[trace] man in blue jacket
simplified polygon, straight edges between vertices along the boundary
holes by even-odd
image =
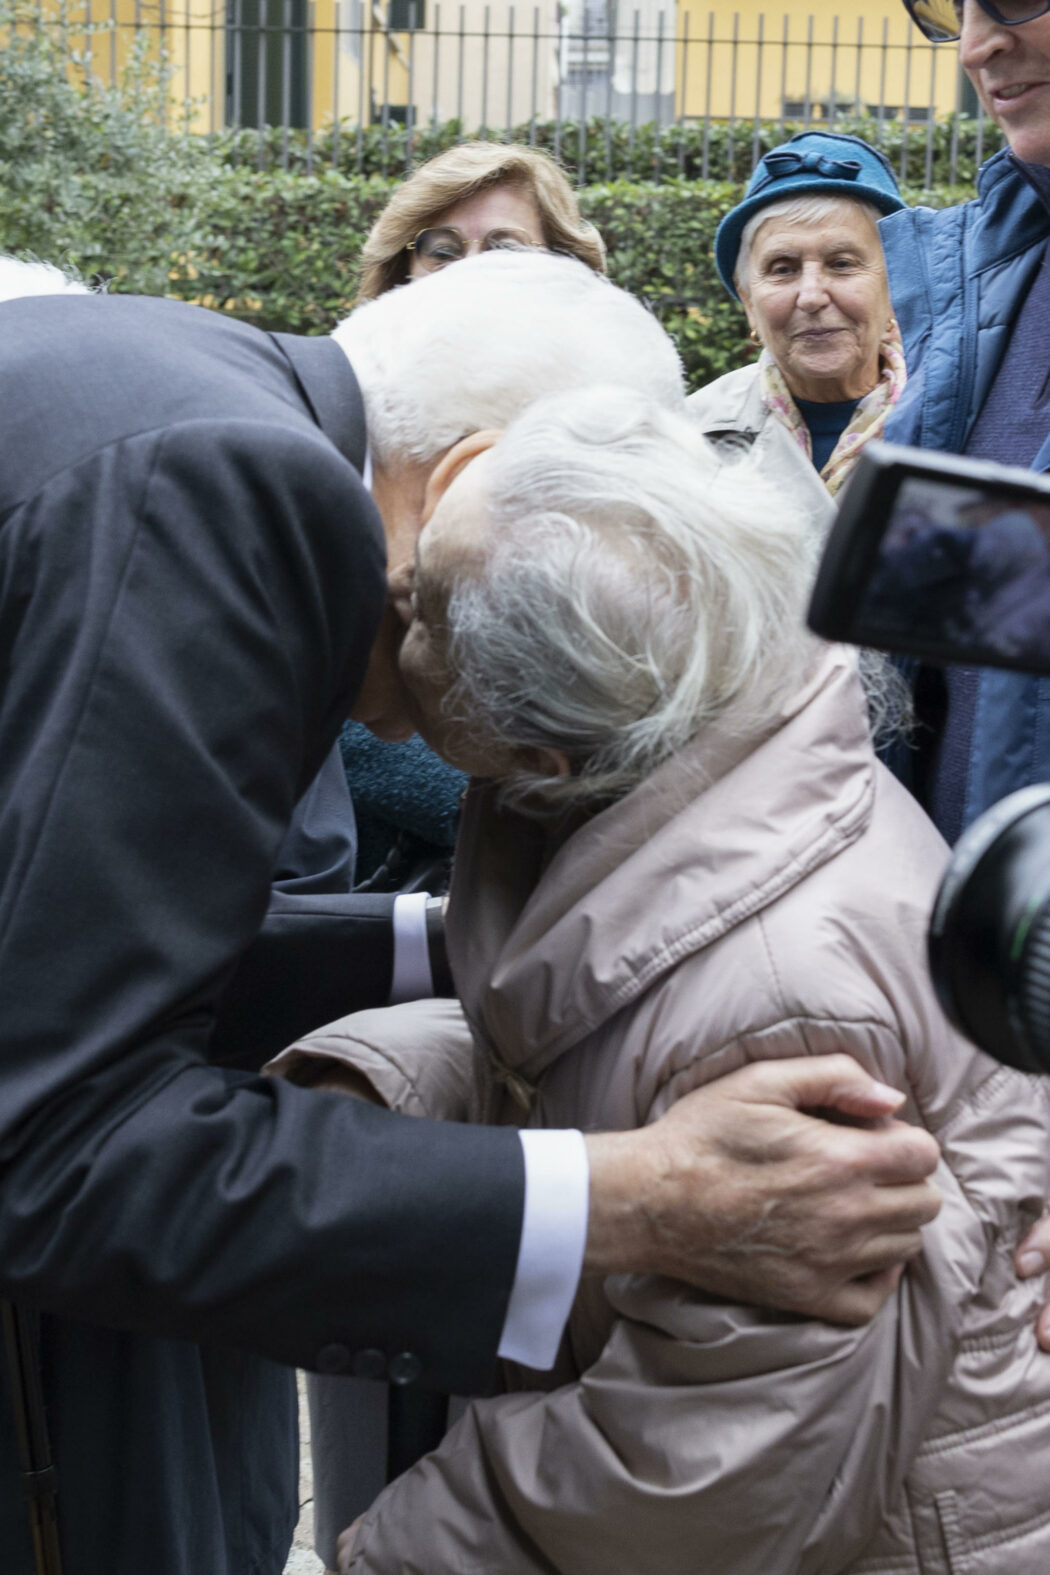
[[[948,210],[910,209],[887,217],[880,228],[909,371],[908,385],[886,429],[887,439],[1042,470],[1050,469],[1050,269],[1046,255],[1050,228],[1050,0],[905,0],[906,8],[925,36],[936,42],[958,39],[961,62],[984,107],[1004,132],[1009,145],[981,168],[976,201]],[[916,672],[916,699],[927,745],[902,752],[901,774],[951,843],[981,811],[1017,787],[1050,779],[1050,680],[988,669],[954,668],[944,673]]]
[[[910,379],[885,433],[888,440],[1050,471],[1050,33],[1050,0],[903,0],[923,35],[935,42],[959,41],[959,58],[984,108],[1004,133],[1009,145],[982,166],[976,200],[949,210],[907,209],[889,216],[880,225],[893,298]],[[954,841],[975,817],[1006,794],[1031,783],[1050,780],[1050,679],[998,670],[955,667],[941,673],[915,665],[913,677],[926,746],[900,751],[899,774],[917,794],[949,841]],[[1050,1266],[1050,1226],[1048,1219],[1019,1247],[1020,1272],[1036,1274]],[[1050,1350],[1050,1307],[1039,1318],[1039,1343]]]

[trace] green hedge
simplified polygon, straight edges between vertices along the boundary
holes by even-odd
[[[397,183],[377,177],[347,177],[329,171],[313,176],[229,169],[218,172],[201,202],[195,239],[174,262],[167,293],[206,303],[267,327],[307,333],[324,331],[352,305],[356,286],[356,261],[365,234]],[[737,184],[678,180],[658,183],[617,182],[580,189],[581,207],[607,240],[611,278],[647,301],[676,340],[693,387],[749,360],[753,354],[742,309],[730,300],[717,278],[712,251],[714,234],[721,217],[739,198],[742,188]],[[939,205],[965,199],[967,190],[947,189],[922,195]],[[117,280],[119,289],[138,287],[131,270]]]
[[[802,122],[760,121],[756,138],[754,121],[643,125],[632,130],[626,122],[592,118],[582,127],[574,121],[522,123],[510,129],[509,141],[530,142],[557,157],[571,180],[579,186],[610,180],[644,181],[718,179],[745,182],[755,159],[804,128]],[[348,175],[380,175],[393,178],[476,131],[453,121],[412,130],[395,123],[363,127],[344,121],[315,135],[280,128],[228,130],[211,137],[212,155],[228,164],[265,170],[284,168],[296,173],[313,173],[329,167]],[[978,163],[997,150],[1002,140],[996,127],[985,119],[982,129],[970,116],[946,117],[928,127],[840,114],[830,129],[855,135],[882,149],[900,180],[917,184],[927,180],[934,186],[951,182],[973,184]],[[491,141],[504,141],[509,134],[501,127],[484,133]]]
[[[358,258],[363,239],[397,183],[380,177],[349,177],[329,171],[313,176],[209,166],[206,171],[181,169],[158,178],[148,190],[129,177],[82,176],[71,184],[55,180],[47,204],[28,205],[0,187],[0,238],[4,247],[58,262],[119,291],[164,293],[224,310],[264,327],[304,333],[324,332],[351,307],[356,290]],[[606,238],[611,278],[647,301],[678,344],[691,386],[697,386],[751,358],[745,317],[717,280],[711,248],[722,214],[740,198],[740,185],[677,180],[658,183],[615,182],[580,189],[581,207]],[[966,199],[970,192],[959,188],[907,195],[941,205]]]

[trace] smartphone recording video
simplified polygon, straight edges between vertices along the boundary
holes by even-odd
[[[824,637],[909,655],[937,663],[1003,667],[1050,675],[1050,481],[1025,470],[933,454],[882,443],[871,443],[862,456],[842,500],[819,571],[809,614],[809,626]]]

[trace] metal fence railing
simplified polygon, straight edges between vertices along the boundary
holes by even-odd
[[[427,0],[203,0],[89,0],[75,14],[63,9],[61,25],[82,67],[105,80],[117,80],[134,41],[148,35],[166,55],[176,111],[191,130],[212,135],[234,127],[264,133],[280,130],[276,155],[286,164],[303,142],[310,156],[364,169],[377,134],[389,172],[416,157],[429,138],[480,134],[549,145],[584,178],[601,178],[648,157],[652,175],[687,173],[741,178],[771,140],[811,126],[862,127],[913,184],[966,180],[999,142],[958,69],[954,47],[928,45],[900,12],[898,20],[760,15],[743,24],[739,15],[643,1],[634,8],[606,0],[572,0],[557,7]]]

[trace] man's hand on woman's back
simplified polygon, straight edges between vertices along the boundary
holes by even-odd
[[[588,1135],[592,1201],[585,1273],[653,1272],[681,1278],[714,1295],[847,1323],[863,1323],[873,1316],[898,1284],[905,1263],[921,1251],[921,1227],[937,1217],[941,1194],[930,1179],[939,1159],[938,1145],[927,1131],[893,1119],[905,1096],[877,1082],[847,1055],[755,1063],[682,1098],[658,1121],[637,1132]],[[839,1124],[808,1113],[814,1109],[835,1112],[861,1125]]]

